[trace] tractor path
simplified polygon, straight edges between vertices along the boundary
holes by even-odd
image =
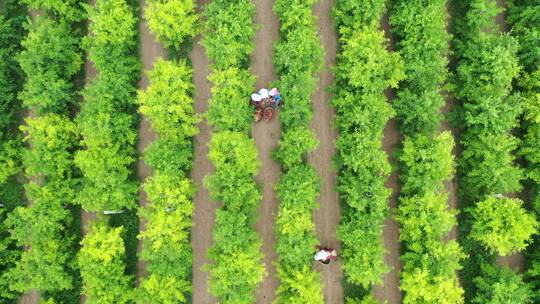
[[[194,138],[195,150],[194,161],[191,176],[198,190],[194,198],[194,203],[193,224],[191,238],[191,243],[193,251],[193,275],[192,279],[193,289],[193,303],[208,304],[213,304],[218,302],[209,292],[208,285],[208,273],[202,270],[203,265],[208,263],[207,254],[209,248],[213,243],[212,231],[215,221],[215,216],[216,210],[219,206],[216,202],[211,200],[208,190],[203,185],[203,177],[213,172],[213,168],[207,157],[208,153],[208,147],[207,145],[210,140],[211,129],[206,120],[205,118],[198,124],[199,134]],[[211,84],[207,79],[210,72],[209,61],[204,49],[200,44],[200,40],[201,36],[199,34],[193,42],[193,48],[190,54],[190,58],[193,66],[193,81],[195,86],[194,101],[196,112],[200,114],[205,113],[208,108],[208,101],[210,97]],[[199,12],[204,5],[209,2],[208,0],[197,0]]]
[[[317,18],[317,22],[321,43],[325,50],[324,68],[320,75],[317,92],[312,97],[314,114],[311,127],[320,143],[318,149],[309,155],[309,160],[316,170],[321,179],[320,195],[318,199],[320,207],[314,213],[317,237],[321,244],[335,249],[340,253],[340,243],[336,235],[336,230],[340,221],[340,208],[338,195],[336,191],[336,171],[333,165],[333,158],[336,152],[335,144],[337,136],[337,131],[334,127],[335,115],[334,109],[331,105],[331,95],[327,90],[334,82],[334,76],[331,70],[335,63],[337,44],[337,36],[334,29],[331,12],[335,0],[319,1],[314,8],[314,14]],[[343,276],[342,268],[339,260],[328,265],[317,263],[316,267],[320,273],[324,288],[324,295],[325,303],[339,304],[344,303],[343,289],[341,283]]]
[[[400,282],[399,276],[402,268],[402,264],[400,257],[399,226],[394,219],[394,215],[397,204],[397,199],[400,189],[398,181],[397,162],[395,154],[401,143],[401,136],[397,129],[396,123],[396,119],[391,119],[387,124],[384,130],[383,147],[394,169],[385,186],[393,191],[389,199],[390,214],[383,228],[383,239],[386,250],[385,261],[390,270],[383,278],[383,284],[374,286],[374,296],[382,303],[385,299],[390,304],[396,304],[401,303],[402,295],[399,288]],[[389,50],[393,51],[395,43],[394,38],[391,34],[388,19],[386,15],[380,25],[385,32],[386,37],[390,39]],[[390,103],[395,97],[395,92],[392,90],[388,90],[386,95]]]
[[[267,274],[256,292],[256,303],[263,304],[269,304],[274,300],[276,291],[279,285],[276,269],[274,264],[277,258],[275,249],[276,237],[274,226],[278,208],[278,202],[274,189],[280,177],[280,166],[271,157],[272,152],[277,148],[277,144],[280,137],[280,130],[279,113],[269,123],[262,121],[253,125],[252,133],[259,155],[261,166],[258,174],[254,179],[262,186],[262,200],[257,212],[258,216],[256,224],[256,228],[263,241],[262,248],[264,255],[264,262]],[[250,71],[256,76],[256,90],[263,87],[268,88],[276,78],[273,62],[273,44],[277,41],[279,34],[279,21],[273,10],[274,0],[253,0],[256,7],[255,23],[258,28],[254,38],[255,49],[252,54]]]
[[[87,53],[84,55],[86,56],[85,60],[84,69],[84,82],[86,86],[96,77],[98,73],[94,66],[92,62],[88,57]],[[96,213],[92,212],[88,212],[81,208],[81,229],[83,238],[87,233],[89,229],[89,223],[93,222],[96,218]],[[86,303],[86,295],[81,294],[80,300],[80,304]],[[95,0],[90,0],[89,3],[91,5],[95,5]],[[81,101],[84,102],[84,100]]]
[[[35,304],[39,303],[40,299],[40,295],[39,290],[36,289],[22,295],[19,300],[19,304]],[[25,118],[31,118],[35,117],[35,112],[31,109],[27,109],[23,107],[22,111],[22,116]],[[41,15],[41,12],[34,10],[30,10],[29,13],[30,17],[34,20],[38,15]],[[24,172],[20,172],[21,183],[26,183],[27,181]],[[32,206],[32,201],[28,201],[28,207]],[[22,120],[21,123],[26,124],[24,120]]]
[[[146,10],[146,0],[140,0],[139,32],[140,34],[140,56],[142,64],[142,73],[139,85],[140,89],[146,89],[149,83],[147,74],[153,67],[155,61],[158,57],[167,58],[166,51],[150,31],[144,18],[144,14]],[[141,157],[144,150],[150,143],[156,140],[157,136],[151,127],[150,123],[142,114],[140,120],[138,141],[137,146],[137,152],[140,157],[137,163],[137,175],[141,186],[146,179],[152,175],[152,170],[144,162]],[[141,278],[145,276],[145,271],[147,262],[138,259],[137,264],[136,282],[138,287]],[[147,202],[147,197],[142,187],[140,187],[138,204],[140,208],[146,206]],[[146,222],[141,218],[139,218],[139,231],[145,230]],[[143,246],[143,242],[139,240],[137,248],[137,256],[139,256]]]
[[[525,268],[525,264],[526,262],[524,252],[520,252],[515,254],[507,256],[501,256],[497,259],[500,266],[507,266],[513,269],[517,269],[519,272],[523,272]],[[510,29],[506,22],[507,14],[507,0],[497,0],[497,5],[505,10],[497,16],[496,19],[497,24],[499,25],[502,32],[508,32]],[[521,193],[510,194],[518,197],[521,196]]]

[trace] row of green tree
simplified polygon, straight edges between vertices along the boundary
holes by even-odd
[[[75,200],[88,212],[96,212],[98,218],[88,223],[88,230],[82,242],[82,247],[78,256],[78,265],[83,281],[83,292],[87,298],[87,303],[127,303],[133,299],[134,267],[136,260],[133,252],[136,246],[136,238],[138,223],[134,210],[137,205],[138,184],[133,177],[133,165],[136,159],[135,144],[137,139],[135,110],[136,104],[136,89],[139,76],[140,65],[136,54],[138,38],[137,30],[138,20],[136,5],[125,0],[97,0],[93,6],[86,6],[89,23],[89,32],[84,41],[84,45],[88,52],[88,57],[98,73],[86,86],[83,92],[84,101],[76,121],[83,149],[76,152],[75,163],[82,172],[81,188]],[[107,210],[122,210],[127,211],[126,215],[116,215],[106,218],[101,213]]]
[[[18,127],[21,107],[17,99],[17,94],[21,88],[24,78],[16,59],[16,55],[22,50],[21,42],[27,31],[23,25],[26,18],[26,7],[17,1],[3,1],[0,5],[0,302],[9,303],[17,298],[19,293],[9,288],[10,282],[8,274],[20,257],[22,250],[11,237],[5,221],[8,215],[18,206],[22,205],[22,186],[15,180],[15,175],[19,173],[21,168],[20,150],[21,146],[21,133]]]
[[[395,2],[391,8],[390,23],[398,41],[397,48],[405,64],[405,78],[400,84],[393,107],[396,111],[400,131],[404,135],[403,146],[399,154],[401,189],[399,199],[397,220],[400,225],[400,240],[404,246],[402,257],[403,263],[400,288],[404,293],[403,303],[441,303],[441,298],[446,303],[463,303],[463,290],[460,286],[457,277],[457,272],[460,268],[460,260],[466,257],[456,240],[444,241],[449,232],[456,224],[456,210],[448,211],[448,194],[444,182],[452,179],[455,171],[453,153],[454,141],[451,132],[439,132],[442,118],[441,108],[444,104],[442,88],[448,76],[448,47],[450,36],[446,30],[446,0],[417,0]]]
[[[240,304],[254,302],[254,291],[265,276],[265,268],[262,262],[261,241],[253,226],[256,218],[255,212],[261,199],[260,188],[253,179],[260,166],[254,141],[250,136],[252,110],[247,99],[250,95],[254,86],[254,78],[248,70],[248,58],[253,49],[254,26],[253,19],[255,12],[254,4],[248,0],[214,0],[204,8],[204,30],[202,43],[212,64],[209,79],[213,84],[206,117],[213,130],[209,146],[209,158],[215,169],[214,173],[205,177],[204,182],[210,193],[212,199],[222,202],[222,207],[216,211],[216,221],[213,232],[214,243],[209,250],[208,257],[212,262],[204,267],[209,273],[209,290],[222,303]]]
[[[392,170],[387,155],[382,148],[383,130],[394,112],[388,103],[385,92],[388,88],[397,86],[398,82],[404,78],[404,66],[400,55],[387,50],[388,42],[379,26],[386,4],[385,0],[365,1],[338,0],[334,9],[335,21],[339,34],[339,51],[335,70],[336,78],[335,96],[333,102],[336,109],[336,123],[339,133],[337,142],[338,190],[343,204],[342,219],[337,233],[342,243],[343,267],[347,281],[360,289],[355,294],[361,296],[368,294],[374,284],[382,282],[382,276],[389,270],[384,261],[385,250],[382,240],[382,231],[383,225],[388,216],[388,201],[391,191],[384,186]]]
[[[277,196],[280,202],[276,225],[277,242],[276,249],[278,255],[277,270],[280,282],[275,303],[324,303],[321,280],[318,272],[313,269],[313,254],[318,241],[315,236],[315,228],[313,220],[313,210],[318,207],[317,200],[320,189],[320,178],[307,161],[307,154],[315,150],[318,144],[313,132],[308,129],[312,116],[311,96],[316,88],[317,80],[316,74],[322,67],[323,53],[316,27],[315,18],[312,13],[312,6],[317,1],[277,0],[274,9],[280,20],[280,39],[275,46],[274,60],[279,78],[276,84],[287,104],[280,113],[282,136],[274,156],[281,164],[283,174],[276,188]]]
[[[14,267],[6,275],[10,281],[10,289],[19,292],[27,292],[33,289],[39,290],[44,298],[48,298],[60,302],[77,301],[80,290],[80,279],[76,270],[75,261],[78,248],[79,231],[78,222],[79,208],[75,206],[74,202],[78,181],[74,163],[74,150],[80,145],[76,126],[71,117],[70,111],[78,102],[74,80],[80,71],[82,64],[82,52],[80,46],[80,34],[76,30],[75,22],[79,21],[54,8],[55,3],[45,5],[39,1],[26,1],[31,9],[40,10],[42,14],[29,17],[26,26],[28,33],[22,42],[23,49],[17,57],[18,62],[25,75],[25,80],[22,91],[17,95],[30,114],[21,129],[25,134],[26,148],[20,152],[26,180],[25,189],[28,206],[16,208],[5,222],[10,229],[11,237],[18,245],[27,247]],[[82,12],[82,8],[76,4],[66,4],[70,10]]]
[[[521,95],[523,99],[522,130],[522,140],[519,153],[526,161],[525,170],[525,183],[531,190],[528,194],[531,202],[531,206],[536,215],[536,219],[540,221],[540,2],[528,0],[513,0],[508,2],[509,12],[507,21],[511,28],[511,33],[519,42],[518,56],[522,67],[520,78],[514,83],[514,87]],[[528,261],[526,278],[532,285],[534,297],[534,302],[540,301],[540,239],[537,234],[528,251]]]
[[[521,200],[509,197],[523,188],[520,183],[524,177],[524,171],[516,165],[515,152],[519,141],[512,133],[512,129],[518,126],[518,117],[524,108],[523,98],[518,94],[511,94],[512,84],[519,74],[518,41],[501,30],[494,19],[502,11],[495,0],[475,0],[456,5],[456,32],[455,51],[457,62],[453,91],[463,104],[456,116],[457,125],[461,128],[460,144],[463,150],[458,163],[459,196],[463,212],[460,218],[460,241],[469,257],[464,264],[461,280],[465,289],[465,300],[477,303],[533,303],[532,294],[528,285],[524,284],[521,276],[505,268],[497,266],[497,255],[504,256],[521,251],[525,248],[538,227],[536,219],[525,210]]]
[[[191,300],[192,254],[190,235],[192,222],[194,186],[188,175],[191,169],[193,158],[193,138],[198,132],[196,125],[199,120],[194,110],[192,96],[194,89],[192,81],[192,70],[184,60],[176,61],[168,61],[159,58],[154,64],[152,71],[148,72],[149,86],[138,94],[139,110],[150,122],[153,129],[158,135],[158,139],[145,149],[144,160],[153,171],[153,175],[145,181],[143,187],[148,200],[147,205],[141,209],[139,213],[142,219],[146,221],[145,228],[138,236],[143,242],[143,248],[139,258],[147,262],[146,275],[141,281],[135,295],[136,303],[162,304],[187,303]],[[182,51],[181,47],[196,34],[195,30],[198,19],[195,13],[195,0],[175,1],[148,1],[144,14],[150,29],[162,44],[177,53]]]

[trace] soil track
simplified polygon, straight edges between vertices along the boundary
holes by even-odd
[[[166,58],[166,51],[150,31],[143,16],[146,9],[146,0],[140,0],[139,32],[140,34],[140,55],[143,69],[139,86],[142,89],[146,89],[149,83],[147,75],[148,71],[152,70],[155,60],[159,57]],[[142,114],[139,129],[139,134],[137,146],[137,153],[141,156],[146,147],[157,138],[156,134],[151,127],[150,123]],[[140,157],[137,163],[137,174],[140,184],[142,185],[147,177],[151,176],[152,170],[144,162]],[[146,261],[138,259],[137,264],[136,284],[138,285],[141,278],[145,275]],[[146,194],[141,186],[139,194],[139,199],[138,203],[140,207],[146,206],[147,202]],[[145,230],[146,223],[141,217],[139,220],[139,231]],[[139,240],[137,248],[137,256],[139,256],[143,246],[143,242]]]
[[[339,199],[336,189],[336,171],[332,164],[336,150],[335,143],[337,136],[337,132],[334,128],[335,112],[331,104],[331,94],[326,90],[335,82],[331,69],[335,64],[337,44],[337,38],[332,21],[331,10],[336,0],[320,1],[314,6],[314,14],[317,18],[317,22],[321,43],[325,50],[325,57],[324,68],[320,76],[317,92],[312,97],[314,114],[311,127],[320,143],[318,149],[308,157],[321,179],[321,190],[318,200],[320,207],[314,214],[317,237],[322,245],[331,247],[340,252],[340,243],[336,235],[336,230],[340,220],[340,210]],[[321,275],[324,286],[324,295],[325,303],[339,304],[344,302],[342,284],[343,272],[341,268],[341,263],[339,260],[329,265],[315,264]]]
[[[523,252],[520,252],[515,254],[507,256],[502,256],[498,257],[498,264],[501,266],[507,266],[513,269],[517,269],[519,272],[523,272],[525,268],[525,256]],[[501,31],[505,33],[509,31],[509,27],[506,21],[507,15],[508,15],[506,10],[507,8],[506,0],[497,0],[497,5],[505,10],[496,16],[496,22],[500,27]],[[514,193],[509,196],[518,196],[521,194],[517,193],[517,194]]]
[[[272,303],[275,297],[275,293],[279,285],[276,269],[274,264],[277,258],[275,249],[276,237],[274,226],[278,208],[278,202],[274,189],[280,177],[280,166],[271,158],[271,154],[276,148],[281,133],[278,112],[270,123],[262,121],[253,125],[252,134],[259,153],[259,158],[261,162],[261,167],[255,179],[262,187],[262,201],[258,211],[259,218],[257,219],[256,228],[263,241],[262,248],[267,275],[256,292],[256,302],[261,304]],[[255,49],[252,54],[250,71],[256,76],[256,89],[264,87],[268,88],[276,77],[273,62],[273,45],[279,37],[279,21],[273,10],[274,1],[268,0],[253,0],[256,7],[255,24],[259,27],[254,38]]]
[[[400,189],[398,181],[397,162],[395,154],[400,145],[401,137],[397,129],[396,120],[392,118],[387,124],[384,130],[383,147],[389,158],[394,170],[385,185],[385,186],[393,191],[389,199],[389,205],[391,213],[383,228],[383,237],[384,243],[387,253],[385,256],[385,262],[390,267],[390,271],[383,277],[383,285],[375,285],[373,295],[381,302],[387,301],[391,304],[401,303],[402,295],[399,288],[400,280],[399,276],[402,268],[402,264],[400,256],[399,227],[393,216],[397,205],[397,199]],[[390,41],[389,50],[394,51],[395,41],[390,31],[390,26],[388,20],[388,15],[386,15],[381,23],[381,28],[385,31],[385,35]],[[390,103],[395,97],[395,92],[392,90],[387,90],[386,95]]]
[[[194,198],[194,205],[193,224],[191,236],[191,243],[193,251],[193,276],[192,280],[193,286],[193,303],[208,304],[217,303],[217,300],[209,293],[208,284],[208,273],[201,270],[203,265],[208,263],[207,254],[208,248],[213,244],[212,229],[215,222],[215,214],[216,210],[219,206],[217,202],[211,200],[208,190],[203,185],[203,178],[212,172],[213,168],[207,157],[208,151],[208,143],[210,139],[211,129],[205,119],[198,124],[199,133],[195,138],[195,150],[194,161],[191,176],[198,190]],[[208,102],[210,95],[211,84],[207,79],[210,72],[209,62],[204,49],[200,44],[200,35],[193,41],[193,48],[190,54],[190,58],[193,66],[193,80],[195,87],[194,101],[196,113],[203,114],[208,108]],[[197,0],[198,8],[201,11],[203,6],[210,1],[207,0]]]

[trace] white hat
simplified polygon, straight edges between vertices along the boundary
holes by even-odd
[[[266,88],[262,88],[259,92],[259,93],[262,97],[263,98],[267,98],[269,97],[269,93],[267,89]]]
[[[263,97],[260,95],[255,93],[251,95],[251,98],[252,100],[257,102],[262,100]]]

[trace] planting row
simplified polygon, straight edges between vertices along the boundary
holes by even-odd
[[[448,76],[447,59],[449,36],[446,31],[445,0],[414,0],[412,1],[397,1],[392,8],[390,22],[398,40],[397,46],[405,65],[405,80],[401,82],[397,94],[397,98],[393,103],[404,139],[402,149],[399,155],[401,188],[397,221],[401,224],[400,239],[405,249],[402,256],[403,264],[400,287],[404,294],[403,303],[434,303],[444,299],[448,303],[463,303],[463,291],[457,279],[457,272],[460,268],[460,262],[465,256],[456,240],[442,241],[456,223],[456,211],[448,211],[448,195],[443,182],[452,179],[454,172],[454,162],[452,151],[454,144],[452,136],[449,132],[438,133],[441,122],[441,108],[444,103],[441,88]]]
[[[383,128],[394,113],[387,101],[385,90],[390,87],[396,87],[399,81],[404,78],[403,62],[398,54],[387,51],[388,40],[384,36],[384,32],[379,29],[379,24],[385,9],[385,1],[358,1],[338,0],[335,9],[335,20],[339,33],[339,52],[335,71],[336,77],[335,96],[333,102],[336,109],[336,124],[340,135],[337,141],[338,189],[343,205],[342,219],[338,232],[342,245],[343,267],[347,281],[351,284],[359,286],[367,295],[373,285],[382,281],[382,277],[388,270],[384,260],[384,246],[382,242],[382,227],[388,215],[388,202],[390,190],[384,186],[389,176],[391,169],[386,153],[382,149]]]
[[[214,200],[222,202],[222,207],[216,212],[216,221],[213,232],[214,243],[209,250],[208,256],[212,263],[205,266],[209,273],[209,291],[222,303],[252,303],[254,299],[254,292],[265,275],[265,269],[262,262],[261,241],[253,226],[255,219],[255,211],[261,199],[260,189],[253,178],[258,171],[260,164],[253,139],[248,136],[251,126],[251,110],[246,99],[253,89],[254,79],[248,69],[248,58],[253,49],[252,39],[254,35],[253,17],[256,9],[250,0],[214,0],[204,8],[205,23],[202,43],[212,63],[209,79],[213,83],[207,118],[214,131],[209,144],[209,158],[215,169],[214,173],[205,177],[205,184]]]
[[[89,303],[125,303],[132,298],[133,271],[135,259],[133,251],[136,246],[136,237],[138,223],[135,212],[129,210],[136,207],[138,185],[132,178],[132,167],[135,160],[135,144],[137,139],[135,109],[135,95],[140,66],[136,55],[138,18],[135,9],[124,0],[97,0],[93,7],[88,6],[89,34],[84,41],[89,57],[98,74],[85,88],[83,92],[84,101],[77,119],[77,125],[82,137],[82,149],[76,153],[75,162],[83,174],[80,190],[77,194],[76,201],[88,212],[98,212],[98,219],[88,224],[88,231],[82,242],[82,246],[78,259],[78,263],[83,281],[83,291]],[[110,218],[104,218],[100,213],[107,210],[128,210],[125,215],[114,215]]]
[[[38,289],[44,297],[59,301],[75,301],[79,298],[80,282],[75,265],[75,259],[78,248],[79,228],[75,219],[79,216],[78,208],[73,205],[78,183],[74,166],[74,150],[78,147],[79,141],[75,124],[70,118],[70,109],[77,104],[77,96],[73,81],[82,66],[82,52],[80,48],[80,37],[75,33],[73,19],[39,2],[29,1],[30,8],[42,10],[43,14],[28,20],[27,25],[28,34],[22,42],[23,50],[17,58],[26,78],[23,88],[18,96],[30,114],[21,128],[25,133],[26,149],[21,152],[26,181],[25,189],[28,206],[16,208],[6,221],[12,237],[18,245],[27,247],[13,268],[6,274],[10,281],[10,289],[19,292],[27,292],[33,289]],[[75,5],[68,5],[74,12],[82,9]]]
[[[313,221],[313,210],[318,207],[316,200],[320,189],[320,180],[315,171],[307,162],[307,153],[312,152],[319,145],[309,127],[312,116],[312,110],[310,97],[316,87],[317,79],[314,75],[322,68],[323,52],[316,29],[312,8],[315,1],[277,0],[274,9],[281,21],[280,40],[275,46],[275,61],[278,78],[277,85],[287,102],[287,106],[280,113],[283,134],[274,156],[281,164],[283,175],[276,188],[277,196],[280,202],[276,225],[277,241],[276,251],[278,255],[277,270],[280,283],[277,293],[276,303],[324,303],[320,274],[312,268],[313,258],[312,254],[318,242],[315,236],[315,227]]]
[[[525,184],[531,188],[529,195],[532,201],[532,207],[538,221],[540,217],[540,91],[540,6],[536,1],[523,0],[509,1],[509,11],[508,22],[512,28],[511,34],[519,41],[518,57],[522,66],[520,77],[514,87],[520,93],[523,99],[523,110],[522,121],[523,135],[519,153],[526,161],[525,172]],[[532,283],[534,297],[533,302],[540,302],[540,240],[538,234],[534,239],[533,245],[529,247],[526,277],[528,281]]]
[[[18,129],[18,116],[20,112],[20,104],[17,100],[17,93],[21,88],[23,77],[15,58],[21,49],[21,41],[25,34],[23,23],[26,18],[26,8],[15,1],[4,1],[0,7],[0,249],[0,302],[5,303],[15,300],[19,293],[9,288],[10,280],[8,274],[20,257],[23,248],[16,245],[14,241],[10,236],[6,221],[7,216],[22,202],[22,188],[15,180],[15,175],[20,172],[21,162],[20,156],[21,148],[21,135]]]
[[[148,199],[148,204],[140,210],[140,215],[146,222],[146,229],[139,234],[139,238],[143,240],[143,249],[139,258],[147,262],[146,271],[147,275],[142,280],[136,293],[136,302],[141,303],[188,303],[191,294],[192,258],[190,239],[192,222],[194,186],[188,176],[193,161],[193,148],[192,141],[198,130],[196,126],[198,119],[194,112],[192,94],[194,87],[192,83],[192,71],[183,60],[178,62],[159,59],[154,63],[153,70],[148,74],[150,85],[146,90],[139,92],[139,112],[149,120],[153,129],[160,136],[144,151],[144,160],[153,170],[153,176],[146,180],[143,187]],[[179,52],[184,40],[190,39],[195,33],[194,29],[197,17],[194,11],[195,5],[193,0],[187,0],[182,2],[172,1],[150,1],[145,10],[145,16],[150,28],[164,45]],[[180,24],[182,28],[175,28]]]
[[[509,35],[501,33],[494,17],[502,11],[494,0],[475,0],[468,3],[460,4],[456,29],[457,38],[455,51],[458,62],[455,78],[454,93],[464,103],[458,117],[462,130],[461,143],[463,150],[459,163],[460,199],[464,210],[460,225],[461,230],[460,234],[461,242],[469,258],[464,265],[461,278],[465,291],[465,300],[477,303],[491,303],[496,299],[502,302],[530,303],[531,293],[521,280],[521,276],[496,266],[496,254],[503,256],[523,250],[531,236],[536,232],[538,226],[534,217],[526,212],[520,199],[507,198],[512,194],[522,189],[520,182],[523,178],[523,171],[515,163],[514,151],[519,143],[510,131],[518,125],[517,117],[523,109],[523,102],[519,95],[511,94],[512,83],[520,69],[517,55],[518,47],[517,41]]]

